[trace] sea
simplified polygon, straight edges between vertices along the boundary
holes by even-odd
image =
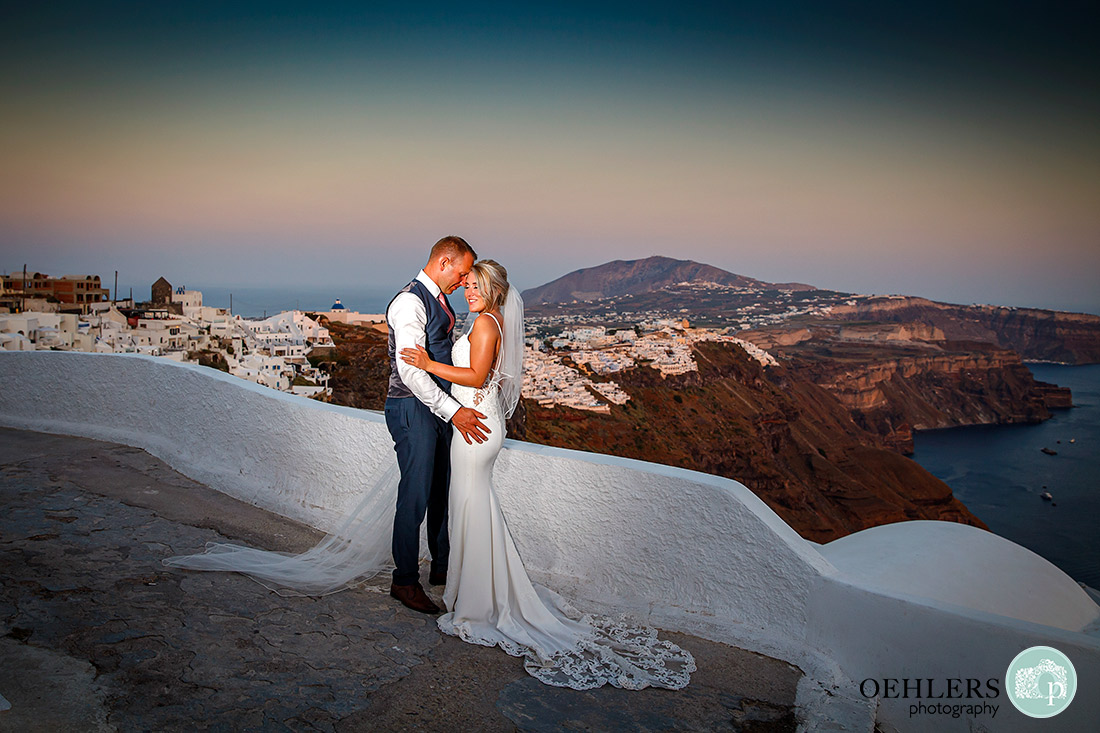
[[[913,459],[949,485],[956,496],[995,533],[1029,549],[1053,563],[1078,582],[1100,589],[1100,365],[1075,366],[1028,364],[1036,379],[1071,389],[1075,408],[1053,411],[1053,418],[1035,425],[979,426],[917,432]],[[1053,496],[1052,502],[1040,498],[1045,490]],[[1057,455],[1041,452],[1046,447]]]
[[[338,298],[348,310],[366,314],[382,313],[402,283],[391,290],[363,286],[357,287],[315,287],[301,288],[188,286],[203,293],[203,305],[221,308],[229,308],[232,300],[232,312],[245,318],[262,318],[290,310],[315,311],[328,311]],[[452,297],[452,302],[457,305],[457,301]]]

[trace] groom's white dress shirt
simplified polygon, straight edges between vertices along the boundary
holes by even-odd
[[[405,362],[400,356],[401,349],[412,348],[418,345],[426,348],[426,330],[428,315],[424,304],[419,297],[410,292],[397,294],[386,312],[387,322],[392,329],[395,337],[396,366],[399,378],[421,402],[440,418],[449,422],[460,407],[459,403],[442,389],[427,372]],[[440,288],[422,269],[415,278],[426,287],[433,297],[438,299],[441,292]]]

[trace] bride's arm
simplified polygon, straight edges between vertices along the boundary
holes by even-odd
[[[471,351],[469,368],[452,366],[431,360],[426,351],[419,345],[414,348],[406,348],[401,351],[401,358],[407,363],[424,370],[449,382],[465,386],[480,387],[484,384],[494,361],[500,336],[499,332],[490,318],[477,318],[469,336]]]

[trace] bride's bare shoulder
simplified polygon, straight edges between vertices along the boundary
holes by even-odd
[[[476,335],[483,335],[490,338],[498,337],[501,333],[500,316],[499,312],[482,312],[475,320],[470,333],[472,337]]]

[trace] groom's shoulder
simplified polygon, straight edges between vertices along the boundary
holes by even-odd
[[[387,315],[395,304],[404,301],[410,306],[414,307],[418,304],[427,306],[421,292],[423,286],[417,289],[418,281],[414,279],[398,291],[391,300],[386,310]]]

